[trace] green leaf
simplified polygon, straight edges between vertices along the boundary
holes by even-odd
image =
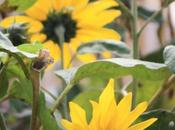
[[[10,6],[14,6],[17,7],[18,12],[19,11],[23,11],[27,9],[32,6],[35,2],[37,0],[8,0],[8,2]]]
[[[154,81],[159,80],[163,80],[168,77],[171,73],[168,69],[166,65],[162,64],[155,63],[137,60],[120,58],[112,58],[114,59],[109,59],[96,61],[91,63],[85,64],[79,67],[75,68],[65,71],[57,71],[56,74],[63,79],[64,79],[67,84],[75,84],[80,80],[84,78],[94,76],[98,76],[102,78],[117,78],[122,76],[131,75],[138,79],[145,79]]]
[[[20,54],[23,56],[27,57],[28,58],[34,58],[38,56],[36,54],[28,53],[24,51],[19,50],[17,47],[13,46],[12,42],[3,34],[0,32],[0,48],[2,52],[3,50],[3,49],[7,52],[11,53]]]
[[[60,130],[60,128],[58,126],[56,121],[51,114],[51,113],[47,107],[46,106],[45,97],[43,93],[41,93],[40,97],[40,101],[39,114],[39,118],[43,127],[43,130]]]
[[[163,110],[153,110],[155,111],[151,111],[146,113],[141,116],[141,119],[144,120],[152,118],[158,118],[158,120],[148,128],[145,130],[175,130],[175,113],[170,112]]]
[[[175,73],[175,46],[169,45],[171,46],[167,46],[164,50],[163,56],[164,58],[165,63],[172,72]]]
[[[118,42],[111,40],[105,40],[103,41],[97,41],[91,42],[84,44],[81,45],[77,50],[78,54],[93,53],[100,53],[108,51],[114,53],[118,55],[125,54],[129,54],[130,52],[129,48],[126,45],[126,44],[120,41]]]
[[[43,49],[43,44],[35,42],[36,43],[28,44],[24,44],[17,46],[18,49],[25,52],[36,54],[42,49]]]

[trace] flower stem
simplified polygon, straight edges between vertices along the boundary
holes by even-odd
[[[175,106],[174,106],[171,111],[171,112],[175,112]]]
[[[4,118],[1,112],[0,115],[0,130],[7,130],[7,128],[6,124],[4,120]]]
[[[137,29],[137,25],[138,11],[137,0],[131,0],[131,10],[133,17],[131,25],[132,30],[133,46],[133,59],[138,59],[139,57],[139,51],[138,42]],[[138,84],[137,80],[134,78],[133,80],[132,95],[133,93],[132,108],[134,108],[136,104],[136,102],[137,88]]]
[[[39,103],[40,86],[40,72],[36,70],[33,68],[31,68],[31,79],[33,87],[33,95],[32,110],[32,115],[31,119],[30,130],[38,130],[39,128],[38,119]]]
[[[150,101],[149,103],[148,110],[152,109],[155,104],[164,92],[172,87],[172,85],[175,81],[175,75],[173,75],[167,80],[166,80],[162,86],[153,97]]]
[[[51,109],[51,112],[54,113],[54,112],[58,107],[60,104],[62,100],[72,88],[74,85],[72,84],[68,84],[63,91],[58,97]]]

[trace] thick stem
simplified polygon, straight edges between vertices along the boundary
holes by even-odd
[[[61,94],[60,94],[54,104],[51,109],[51,112],[54,113],[54,112],[58,107],[63,99],[68,93],[72,88],[73,86],[73,84],[68,84]]]
[[[132,30],[133,46],[133,59],[138,59],[139,57],[139,49],[138,44],[137,29],[137,25],[138,11],[137,0],[131,0],[131,10],[133,17],[133,19],[131,25]],[[132,108],[134,108],[136,104],[137,89],[138,83],[137,81],[134,77],[133,81],[133,85],[132,90],[133,97],[132,100],[133,98],[132,103]]]
[[[7,130],[7,128],[6,124],[4,120],[4,118],[1,112],[0,115],[0,130]]]
[[[159,99],[165,91],[172,87],[172,85],[175,81],[175,75],[172,75],[169,79],[165,81],[163,85],[159,90],[158,92],[157,90],[157,92],[150,101],[149,103],[148,110],[152,109],[155,104]]]
[[[33,100],[32,104],[33,102],[32,107],[32,115],[31,119],[30,130],[37,130],[39,129],[38,126],[39,128],[38,123],[39,125],[38,120],[38,116],[39,106],[39,102],[40,86],[40,72],[36,70],[33,68],[31,68],[31,77],[33,88]]]

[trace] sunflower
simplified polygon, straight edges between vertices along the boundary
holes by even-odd
[[[123,98],[118,104],[116,104],[114,92],[114,80],[110,80],[110,81],[107,86],[103,91],[99,98],[99,102],[91,101],[90,101],[92,105],[93,111],[92,118],[89,123],[87,123],[86,118],[86,114],[84,110],[78,105],[72,102],[69,103],[70,109],[70,115],[72,122],[62,119],[61,123],[66,130],[144,130],[157,120],[156,118],[152,118],[137,124],[132,125],[137,118],[146,110],[147,106],[147,102],[140,103],[132,112],[131,110],[132,94],[130,93]]]
[[[26,16],[12,16],[7,18],[1,22],[0,21],[0,26],[7,28],[9,27],[9,25],[15,22],[25,22],[30,24],[30,33],[34,33],[33,34],[30,41],[39,41],[44,42],[45,48],[49,49],[51,53],[55,60],[56,61],[60,59],[60,40],[58,30],[60,26],[64,27],[64,44],[63,44],[65,68],[69,63],[71,59],[71,55],[76,52],[76,50],[81,44],[98,40],[102,40],[111,39],[118,41],[120,40],[120,35],[112,29],[105,28],[105,24],[106,25],[113,21],[116,17],[120,16],[121,12],[113,8],[119,4],[114,0],[98,0],[91,2],[88,0],[37,0],[35,4],[25,11]],[[89,54],[85,54],[84,56],[77,56],[82,60],[90,61],[94,59],[95,57]]]

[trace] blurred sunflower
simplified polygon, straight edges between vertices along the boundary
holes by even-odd
[[[122,13],[118,10],[112,8],[119,5],[115,0],[98,0],[93,2],[89,2],[89,0],[37,0],[35,4],[31,7],[25,11],[27,16],[12,16],[7,18],[0,22],[0,26],[7,28],[15,22],[25,22],[30,24],[29,33],[33,33],[32,34],[30,41],[37,41],[44,42],[45,48],[50,49],[51,55],[56,61],[60,59],[60,40],[58,28],[61,26],[64,28],[64,40],[65,42],[63,46],[64,51],[64,55],[65,69],[69,63],[71,59],[71,53],[74,53],[79,45],[83,43],[90,42],[97,40],[101,40],[112,39],[118,41],[120,40],[120,35],[112,29],[105,28],[104,26],[113,21],[117,17]],[[87,54],[82,56],[78,56],[81,60],[86,61],[90,61],[95,58],[93,55]]]
[[[130,93],[121,100],[117,105],[115,100],[114,89],[114,82],[115,81],[111,80],[103,91],[99,99],[99,103],[92,101],[91,102],[93,110],[92,118],[90,122],[91,123],[87,123],[86,118],[86,114],[84,110],[78,105],[72,102],[71,101],[69,105],[70,107],[70,114],[72,121],[72,122],[62,119],[62,124],[66,130],[143,130],[145,129],[157,120],[156,118],[152,118],[137,124],[132,125],[137,118],[145,111],[147,107],[147,103],[146,102],[140,103],[132,112],[131,110],[132,98],[132,94]]]

